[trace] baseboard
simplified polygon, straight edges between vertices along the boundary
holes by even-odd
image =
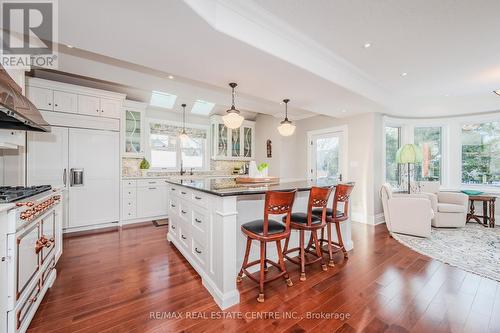
[[[380,213],[375,215],[370,214],[366,214],[362,212],[352,212],[352,216],[351,220],[355,222],[360,223],[371,225],[376,225],[385,223],[384,213]]]

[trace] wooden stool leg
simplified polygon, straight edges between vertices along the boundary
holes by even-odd
[[[266,258],[265,257],[265,242],[261,241],[260,244],[260,261],[259,282],[259,295],[257,299],[257,301],[261,303],[264,302],[264,284],[265,278],[264,273],[264,267]]]
[[[328,245],[327,243],[329,256],[329,261],[328,265],[332,267],[336,266],[335,265],[333,259],[333,251],[332,240],[332,236],[331,223],[327,223],[327,231]]]
[[[311,232],[311,235],[314,241],[316,249],[316,253],[319,258],[321,258],[321,260],[320,260],[323,271],[327,271],[327,267],[324,263],[324,262],[321,250],[319,246],[318,236],[317,235],[317,231],[315,230]]]
[[[337,234],[339,244],[343,252],[344,256],[344,258],[348,259],[348,254],[345,248],[342,237],[341,232],[340,223],[335,223]]]
[[[323,246],[324,238],[325,240],[324,235],[324,228],[322,228],[321,231],[321,236],[319,241],[320,245],[321,248]]]
[[[281,270],[281,271],[285,273],[284,276],[286,282],[288,286],[293,286],[293,284],[290,278],[289,279],[289,275],[287,272],[284,260],[283,253],[281,247],[281,242],[282,241],[278,240],[276,242],[277,251],[278,253],[279,263]]]
[[[306,246],[306,250],[308,250],[308,252],[311,248],[313,244],[313,241],[312,232],[311,232],[307,247]]]
[[[284,253],[288,250],[289,240],[291,233],[290,234],[285,240],[285,244],[283,250]]]
[[[267,243],[264,243],[264,272],[268,272],[267,259],[266,261],[267,257]]]
[[[299,280],[301,281],[305,281],[306,280],[305,271],[305,249],[304,245],[305,239],[305,234],[304,230],[300,230],[300,257],[301,271]]]
[[[247,263],[248,265],[248,261],[251,245],[251,238],[249,237],[247,237],[246,247],[244,259],[242,265],[242,267],[237,277],[237,281],[239,284],[242,280],[243,274],[244,274],[243,269],[246,268]]]

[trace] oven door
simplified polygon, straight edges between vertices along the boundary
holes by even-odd
[[[13,309],[17,300],[24,296],[31,284],[36,283],[37,274],[40,268],[40,239],[41,237],[39,221],[34,221],[25,228],[21,229],[15,234],[8,234],[8,247],[12,260],[9,261],[8,269],[9,299],[9,309]]]

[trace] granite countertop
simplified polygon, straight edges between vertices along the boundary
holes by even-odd
[[[236,183],[236,177],[219,178],[191,179],[188,180],[184,179],[181,180],[167,179],[169,183],[182,186],[218,196],[232,196],[258,194],[263,194],[269,191],[283,191],[296,189],[299,191],[307,191],[314,186],[329,186],[336,185],[338,182],[331,180],[326,180],[310,181],[306,180],[289,182],[283,182],[271,184],[255,184],[249,185]]]

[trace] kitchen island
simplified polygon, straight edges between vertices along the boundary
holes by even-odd
[[[239,294],[236,284],[236,277],[243,260],[246,240],[240,229],[241,225],[250,221],[263,218],[265,192],[272,191],[298,190],[293,207],[294,212],[307,212],[309,189],[313,186],[335,185],[334,183],[321,181],[315,182],[309,181],[287,182],[276,184],[252,186],[237,184],[235,178],[206,178],[204,179],[176,180],[167,180],[169,196],[168,210],[169,218],[169,230],[167,238],[182,254],[200,275],[203,283],[221,309],[225,309],[239,302]],[[342,234],[347,250],[353,249],[350,220],[342,224]],[[277,261],[276,245],[269,243],[266,256],[272,260]],[[298,246],[298,235],[293,229],[290,238],[290,247]],[[250,256],[250,260],[258,259],[258,247],[254,246]],[[329,207],[331,207],[332,195],[330,199]],[[276,215],[276,221],[282,218]],[[258,269],[256,265],[254,271]]]

